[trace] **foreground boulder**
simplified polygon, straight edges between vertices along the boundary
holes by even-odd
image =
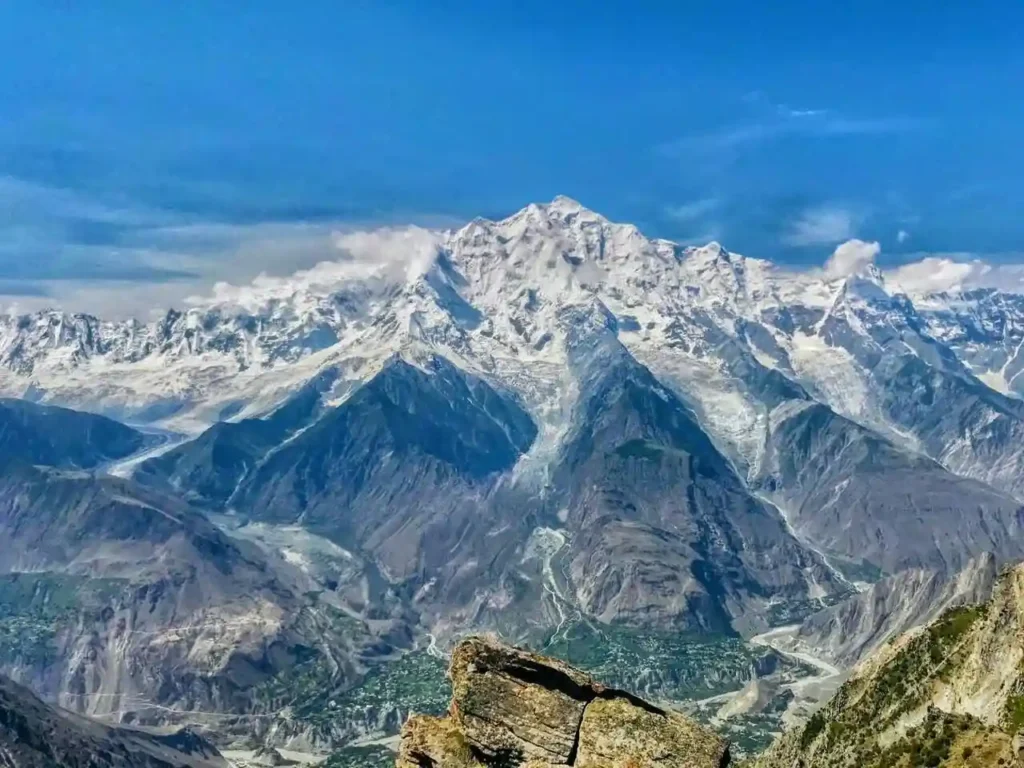
[[[481,637],[467,639],[454,650],[450,671],[454,694],[447,717],[412,716],[403,728],[397,768],[501,768],[557,766],[579,766],[583,768],[645,768],[650,765],[677,768],[724,768],[730,760],[727,745],[719,736],[677,713],[665,711],[623,691],[605,688],[586,674],[558,660],[506,646]]]

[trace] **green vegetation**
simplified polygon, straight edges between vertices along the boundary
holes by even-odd
[[[793,662],[764,647],[752,646],[737,637],[649,631],[621,626],[607,626],[583,620],[561,630],[545,644],[537,643],[537,650],[562,659],[588,672],[605,684],[627,690],[652,701],[673,702],[697,720],[717,729],[733,743],[734,756],[751,755],[764,750],[782,728],[781,717],[785,704],[781,695],[779,707],[769,706],[765,711],[737,716],[722,724],[713,719],[722,704],[721,700],[704,704],[700,701],[738,690],[749,682],[753,668],[759,676],[776,675],[787,681],[816,674],[810,667]]]
[[[57,618],[81,608],[101,608],[114,599],[127,582],[119,579],[96,579],[44,572],[0,574],[0,619],[18,615],[30,614],[43,618]]]
[[[1024,695],[1018,695],[1007,698],[1005,717],[1007,730],[1012,734],[1018,733],[1024,725]]]
[[[325,742],[343,743],[346,739],[372,732],[396,733],[408,713],[441,714],[446,710],[451,696],[450,684],[446,675],[446,662],[423,651],[416,651],[405,655],[394,661],[380,663],[352,687],[317,654],[263,685],[257,692],[263,708],[269,710],[290,708],[290,716],[281,723],[294,730],[309,730]],[[351,754],[345,750],[346,759],[360,760],[369,759],[364,753]]]
[[[985,615],[985,606],[953,608],[945,613],[924,632],[907,644],[883,670],[874,682],[866,698],[857,708],[861,725],[887,725],[919,704],[934,678],[946,679],[961,665],[963,654],[961,648],[965,636],[978,619]]]
[[[985,606],[955,607],[942,615],[929,629],[930,635],[936,640],[942,642],[961,639],[977,620],[985,615]]]
[[[369,712],[384,712],[396,710],[421,714],[440,715],[446,711],[451,697],[451,686],[446,674],[447,662],[424,651],[408,653],[399,660],[374,668],[361,683],[338,697],[330,708],[333,713],[345,715],[364,715]]]
[[[852,582],[860,582],[875,583],[886,576],[885,572],[873,564],[865,560],[853,561],[831,552],[828,553],[830,562],[838,569],[845,578]]]
[[[562,659],[590,673],[601,682],[652,698],[685,701],[706,698],[739,689],[749,681],[752,667],[763,674],[788,664],[795,675],[811,674],[811,670],[785,661],[768,649],[753,647],[736,637],[645,631],[627,627],[600,625],[581,620],[537,647],[542,652]]]
[[[987,607],[962,607],[949,610],[927,628],[911,638],[873,675],[854,678],[843,685],[826,708],[813,715],[802,729],[790,737],[812,764],[864,768],[910,768],[940,766],[995,766],[997,758],[1007,754],[1010,737],[1006,732],[989,727],[972,716],[951,714],[929,707],[923,721],[884,747],[878,743],[878,735],[893,727],[906,714],[920,710],[930,698],[936,682],[952,680],[966,657],[973,628],[986,613]],[[1024,701],[1024,695],[1007,703],[1006,719],[1015,729],[1024,725]]]
[[[640,458],[655,461],[659,460],[666,452],[666,448],[642,439],[635,439],[622,444],[616,447],[615,454],[624,458]]]
[[[801,748],[805,749],[825,730],[826,722],[825,718],[820,711],[811,716],[801,732],[800,742]]]
[[[322,764],[322,768],[391,768],[395,762],[395,756],[393,752],[385,747],[377,745],[360,747],[348,747],[334,753]]]
[[[75,623],[82,614],[98,613],[112,604],[127,582],[114,579],[93,579],[44,572],[40,573],[14,573],[0,576],[0,662],[17,662],[30,665],[39,665],[51,662],[56,654],[55,640],[61,628]]]
[[[731,742],[731,751],[735,757],[752,756],[758,754],[768,747],[782,729],[778,713],[763,712],[756,714],[748,714],[731,719],[723,723],[704,722]]]
[[[828,595],[822,598],[793,602],[785,602],[769,607],[765,618],[769,626],[776,627],[798,623],[809,616],[817,612],[840,602],[855,593],[851,590]]]
[[[707,723],[721,704],[711,704],[706,711],[694,706],[693,701],[736,690],[748,683],[752,668],[794,678],[813,673],[810,669],[785,660],[768,649],[750,646],[737,637],[714,637],[644,631],[626,627],[610,627],[582,621],[558,632],[557,637],[532,644],[535,650],[563,659],[585,670],[604,683],[628,690],[649,699],[678,702],[696,718]],[[320,734],[324,739],[342,739],[369,732],[396,733],[407,713],[441,715],[447,710],[451,694],[446,661],[419,650],[373,668],[358,684],[346,689],[317,656],[265,686],[260,695],[266,708],[291,706],[291,721]],[[720,728],[734,743],[739,753],[751,754],[763,749],[780,729],[780,711],[773,709],[738,718]],[[379,747],[338,750],[328,767],[335,768],[393,763],[393,755]]]
[[[1008,739],[1005,735],[987,728],[979,721],[964,715],[954,715],[931,709],[923,723],[907,732],[906,736],[887,749],[873,749],[869,754],[872,762],[865,763],[865,768],[909,768],[919,766],[934,768],[938,766],[987,766],[1001,764],[1000,759],[1007,751]]]

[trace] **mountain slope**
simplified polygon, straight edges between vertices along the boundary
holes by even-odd
[[[561,382],[565,330],[557,320],[562,309],[598,299],[611,311],[628,350],[698,411],[703,426],[742,469],[756,465],[767,413],[782,399],[815,398],[852,420],[934,458],[953,471],[1019,494],[1023,408],[1004,394],[1019,385],[1021,304],[1015,296],[986,291],[954,295],[903,296],[874,269],[841,279],[818,272],[792,273],[766,262],[731,253],[716,244],[694,249],[644,237],[633,225],[613,223],[565,197],[546,205],[532,205],[500,222],[479,219],[454,232],[392,231],[347,240],[348,257],[288,280],[268,281],[233,300],[218,298],[151,323],[107,323],[91,317],[50,312],[0,320],[0,389],[141,420],[159,420],[194,434],[220,419],[265,415],[326,368],[358,359],[373,367],[414,341],[476,373],[485,372],[552,418],[560,408],[550,394]],[[408,255],[407,270],[374,257],[373,244]]]
[[[697,248],[645,237],[634,225],[614,223],[564,197],[496,221],[478,219],[455,231],[389,230],[348,238],[338,260],[296,275],[231,289],[150,322],[111,322],[53,311],[0,319],[0,393],[84,408],[184,433],[188,440],[134,466],[133,482],[84,474],[152,445],[96,417],[30,418],[41,406],[11,405],[7,447],[23,461],[0,477],[0,532],[14,544],[0,554],[0,656],[6,670],[77,709],[116,717],[177,718],[185,711],[243,712],[276,738],[326,744],[352,732],[307,710],[287,723],[268,716],[289,706],[289,684],[341,692],[376,662],[417,644],[444,647],[469,628],[494,628],[513,638],[566,639],[573,625],[750,634],[813,614],[867,581],[891,577],[818,629],[848,659],[897,629],[886,618],[901,592],[914,595],[907,620],[925,619],[945,598],[950,576],[987,551],[1000,563],[1023,557],[1024,406],[1018,401],[1021,303],[1000,292],[905,297],[873,267],[842,277],[819,271],[794,272],[711,245]]]
[[[795,540],[776,511],[755,500],[683,403],[630,356],[610,331],[586,334],[578,330],[589,325],[581,316],[570,338],[569,366],[577,372],[580,395],[551,480],[564,511],[564,525],[572,536],[568,571],[584,611],[603,619],[651,624],[673,622],[719,632],[752,620],[744,614],[760,614],[769,600],[805,600],[814,588],[840,589],[820,560]]]
[[[294,674],[296,669],[318,670],[320,685],[348,686],[366,670],[363,662],[393,651],[385,638],[407,643],[406,622],[389,617],[385,601],[378,602],[373,629],[339,595],[326,589],[323,578],[292,565],[278,552],[226,534],[183,502],[122,480],[8,462],[0,475],[0,535],[7,544],[0,553],[0,670],[75,712],[153,724],[191,719],[189,712],[261,712],[263,707],[284,705],[265,689],[278,678]],[[230,731],[243,736],[254,725],[243,718],[231,724]],[[350,580],[361,576],[357,564],[345,561]],[[345,587],[333,577],[336,590]]]
[[[579,394],[566,404],[568,429],[546,441],[518,401],[437,355],[424,355],[417,364],[398,356],[384,363],[376,375],[306,427],[253,462],[224,504],[251,518],[280,525],[299,523],[371,558],[388,580],[414,592],[430,586],[417,600],[445,618],[496,600],[516,603],[524,614],[549,591],[529,575],[537,535],[546,538],[566,565],[566,602],[606,621],[727,631],[751,622],[764,627],[761,608],[773,601],[803,601],[840,588],[819,558],[793,539],[777,512],[754,498],[684,405],[629,354],[616,339],[613,320],[599,304],[565,308],[556,320],[565,331],[567,388]],[[205,455],[207,438],[256,428],[250,420],[216,427],[173,455]],[[168,456],[145,463],[138,477],[149,483],[158,476]],[[261,430],[278,419],[277,412],[259,422]]]
[[[839,766],[990,765],[1016,764],[1020,758],[1016,736],[1024,723],[1024,565],[1003,572],[989,601],[980,606],[952,608],[926,627],[909,633],[878,652],[862,665],[829,703],[805,725],[784,735],[756,763],[762,768],[799,764]]]
[[[813,308],[802,326],[792,326],[787,315],[763,316],[779,351],[776,364],[789,368],[810,392],[840,413],[928,455],[956,474],[972,477],[1019,496],[1024,454],[1020,447],[1024,431],[1024,405],[984,384],[948,345],[931,335],[927,322],[908,297],[888,293],[882,276],[875,271],[851,277],[837,286],[828,305]]]
[[[1009,493],[987,486],[993,466],[1009,478],[1018,448],[1012,437],[971,450],[972,462],[988,449],[996,452],[972,468],[929,445],[965,439],[921,409],[913,426],[929,443],[888,418],[881,370],[909,349],[944,381],[983,388],[951,350],[929,336],[911,301],[889,295],[875,273],[838,281],[790,273],[713,245],[695,249],[651,239],[562,198],[496,222],[476,220],[455,233],[436,233],[425,246],[429,256],[398,277],[337,276],[341,294],[365,291],[364,316],[337,320],[335,342],[296,361],[277,359],[244,374],[271,382],[347,368],[341,394],[321,397],[305,415],[293,410],[288,396],[254,419],[252,402],[192,443],[144,465],[139,479],[183,488],[202,504],[277,524],[301,523],[367,554],[389,578],[415,591],[433,579],[436,599],[458,578],[460,601],[487,600],[457,563],[485,563],[512,579],[499,592],[519,594],[516,557],[492,560],[498,544],[525,552],[535,531],[548,530],[566,542],[555,557],[566,566],[568,600],[596,616],[653,622],[689,613],[694,626],[727,626],[759,601],[804,601],[850,588],[841,576],[821,566],[820,550],[853,578],[874,577],[909,567],[956,569],[986,550],[1006,560],[1022,556],[1021,507]],[[510,398],[535,434],[526,442],[485,414],[480,457],[512,436],[515,449],[475,477],[459,457],[434,455],[447,445],[454,450],[479,427],[448,409],[452,426],[426,417],[469,392],[460,378]],[[674,463],[615,452],[619,443],[591,446],[602,419],[625,436],[700,456],[707,471],[693,475],[677,452]],[[642,389],[675,400],[667,412],[688,414],[686,423],[669,436],[634,395]],[[330,299],[301,289],[283,302],[309,309]],[[650,380],[619,402],[620,384],[642,368]],[[425,378],[401,374],[398,360],[425,371],[444,366],[451,373]],[[606,565],[627,551],[639,556],[636,571]],[[412,416],[409,424],[390,422],[384,403]],[[970,409],[969,396],[953,387],[949,406]],[[265,305],[276,323],[284,320],[280,295]],[[488,514],[494,539],[488,541],[475,510]],[[713,488],[674,508],[714,475]],[[756,563],[784,563],[797,569],[787,574]],[[647,486],[675,489],[659,496]],[[985,475],[973,482],[956,474]],[[852,382],[864,390],[850,398]],[[459,540],[464,554],[450,555]]]
[[[865,590],[809,616],[798,625],[786,631],[778,630],[772,634],[771,645],[777,649],[820,657],[843,669],[851,668],[882,646],[910,629],[927,624],[949,608],[981,604],[989,599],[999,570],[994,557],[987,554],[974,559],[961,571],[954,575],[935,570],[909,569],[880,580]]]
[[[188,731],[166,734],[158,734],[130,728],[113,728],[44,704],[32,692],[0,675],[0,763],[9,768],[83,768],[100,765],[118,766],[122,768],[225,768],[229,765],[214,748],[195,734]]]
[[[940,569],[951,574],[963,568],[970,559],[984,552],[996,553],[1003,562],[1024,559],[1024,507],[1016,499],[974,480],[958,477],[927,456],[909,452],[818,403],[803,401],[772,411],[767,442],[758,481],[782,507],[790,511],[790,520],[799,533],[829,552],[856,564],[864,564],[889,574],[908,568]]]
[[[31,463],[68,468],[89,469],[106,462],[122,458],[142,450],[155,440],[132,428],[102,416],[20,400],[0,398],[0,456],[18,458]]]
[[[316,419],[322,409],[322,395],[337,380],[338,372],[329,367],[264,418],[249,418],[234,422],[222,421],[205,431],[196,439],[141,463],[133,475],[137,481],[180,492],[186,499],[205,506],[217,508],[225,506],[242,481],[267,455]]]

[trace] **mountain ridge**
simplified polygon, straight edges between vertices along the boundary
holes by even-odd
[[[193,732],[184,729],[174,733],[159,733],[131,728],[114,728],[45,704],[29,690],[0,675],[0,759],[11,768],[77,768],[104,764],[135,768],[227,768],[229,764],[213,746]]]
[[[1024,566],[1018,565],[1001,573],[988,600],[978,605],[953,607],[926,625],[901,635],[862,662],[833,699],[804,725],[784,734],[754,764],[760,768],[797,765],[862,766],[938,765],[977,766],[1020,764],[1021,756],[1020,728],[1024,723],[1022,661],[1024,657]]]

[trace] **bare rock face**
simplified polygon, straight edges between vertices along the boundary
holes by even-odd
[[[605,688],[586,674],[558,660],[506,646],[478,636],[464,641],[454,651],[450,671],[454,692],[449,714],[443,718],[414,716],[404,725],[397,768],[493,768],[557,766],[580,766],[584,768],[640,768],[662,766],[677,768],[724,768],[729,762],[728,746],[719,736],[679,714],[665,711],[623,691]]]
[[[584,711],[595,695],[595,685],[588,676],[561,662],[494,644],[475,637],[463,643],[454,651],[450,673],[453,683],[451,715],[474,746],[483,754],[496,758],[503,754],[518,753],[527,758],[537,758],[553,764],[571,765]]]
[[[581,725],[576,765],[582,768],[604,768],[608,766],[671,766],[681,768],[698,768],[727,765],[726,744],[712,732],[681,715],[664,711],[631,697],[615,696],[611,698],[597,698],[588,705]]]
[[[444,766],[448,768],[467,768],[481,765],[475,759],[468,740],[451,717],[441,718],[423,715],[413,715],[403,727],[399,754],[396,764],[397,768],[420,768],[434,766]]]

